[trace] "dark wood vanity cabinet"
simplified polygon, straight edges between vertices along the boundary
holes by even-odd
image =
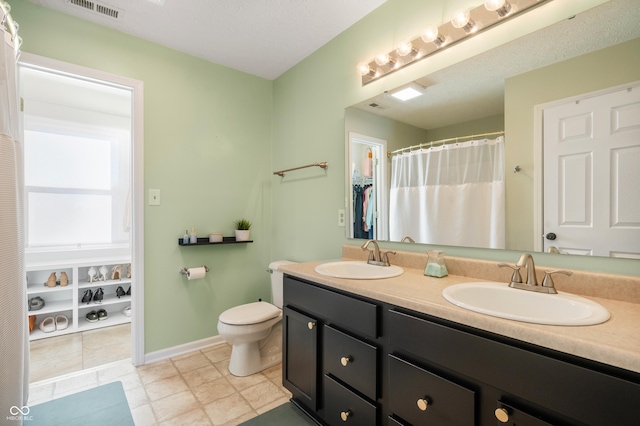
[[[402,308],[339,291],[314,283],[285,275],[284,290],[284,338],[283,383],[292,393],[292,399],[321,423],[331,425],[415,425],[462,426],[509,425],[514,426],[573,425],[640,426],[640,374],[551,350]]]

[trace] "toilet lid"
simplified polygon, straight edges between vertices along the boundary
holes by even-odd
[[[262,302],[255,302],[242,305],[231,308],[225,311],[220,315],[219,320],[224,323],[231,325],[242,325],[255,324],[269,320],[278,317],[281,312],[277,307],[269,303],[261,301]]]

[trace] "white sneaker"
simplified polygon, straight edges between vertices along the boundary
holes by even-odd
[[[126,306],[122,311],[123,314],[128,317],[131,317],[131,306]]]

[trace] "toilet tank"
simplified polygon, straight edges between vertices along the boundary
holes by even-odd
[[[284,260],[279,261],[275,261],[269,264],[269,270],[271,274],[271,280],[272,302],[278,308],[282,309],[283,303],[283,273],[279,270],[280,266],[295,263],[295,262]]]

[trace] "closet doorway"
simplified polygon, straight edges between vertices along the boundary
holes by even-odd
[[[135,366],[144,361],[143,332],[143,267],[142,82],[33,55],[23,54],[19,64],[19,79],[21,102],[21,137],[24,143],[25,259],[29,308],[31,351],[31,383],[130,358]]]
[[[388,240],[388,194],[389,182],[387,160],[387,141],[373,137],[349,132],[348,157],[348,173],[351,183],[348,193],[349,222],[347,238],[384,240]]]

